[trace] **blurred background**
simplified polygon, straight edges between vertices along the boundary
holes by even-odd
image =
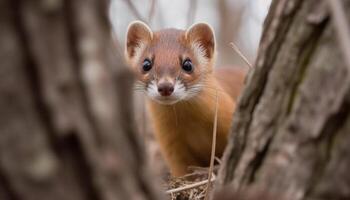
[[[148,24],[153,31],[165,28],[170,28],[186,29],[194,23],[199,22],[205,22],[210,24],[215,30],[218,54],[216,63],[217,67],[224,66],[249,67],[233,49],[230,43],[234,43],[249,61],[250,63],[254,63],[265,17],[268,11],[271,0],[179,0],[175,1],[171,0],[112,0],[110,5],[109,14],[113,28],[113,36],[118,47],[119,55],[123,57],[125,36],[127,30],[128,24],[134,20],[141,20]],[[148,150],[149,160],[156,172],[163,173],[167,170],[159,152],[157,143],[153,140],[152,130],[147,115],[147,110],[144,105],[144,95],[139,93],[135,95],[135,115],[139,130],[145,142],[146,149]]]
[[[271,0],[179,0],[175,1],[167,0],[112,0],[109,13],[114,30],[116,39],[120,42],[120,48],[123,48],[124,40],[128,24],[134,20],[140,20],[145,22],[154,30],[158,30],[164,28],[172,28],[185,29],[194,23],[199,22],[207,22],[214,28],[216,35],[218,55],[217,65],[244,65],[244,63],[232,49],[229,43],[234,42],[248,59],[253,63],[256,54],[262,29],[263,22],[268,10]]]

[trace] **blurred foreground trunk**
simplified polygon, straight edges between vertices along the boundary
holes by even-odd
[[[145,166],[144,153],[136,136],[131,107],[132,77],[124,66],[122,60],[118,58],[111,37],[110,27],[106,12],[108,2],[98,0],[78,1],[45,0],[41,1],[27,0],[5,0],[0,2],[0,54],[1,58],[0,75],[0,199],[13,200],[67,200],[92,199],[96,200],[127,199],[158,199],[158,194],[153,187],[152,179],[148,178],[148,171]]]
[[[350,78],[349,67],[345,64],[342,50],[337,39],[337,34],[326,1],[280,0],[274,0],[266,20],[258,56],[254,70],[247,79],[246,88],[240,99],[233,121],[232,136],[224,157],[218,186],[228,185],[233,190],[263,191],[292,199],[350,199],[350,125]],[[350,8],[350,1],[339,1],[347,12]],[[348,23],[350,22],[350,15],[348,11]]]

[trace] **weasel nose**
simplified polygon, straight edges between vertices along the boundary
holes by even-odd
[[[161,96],[169,96],[173,93],[174,89],[174,88],[173,84],[172,84],[168,82],[164,82],[166,83],[162,83],[158,85],[158,92],[159,92]]]

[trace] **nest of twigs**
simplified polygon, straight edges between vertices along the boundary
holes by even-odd
[[[164,184],[165,189],[171,200],[202,200],[205,198],[206,192],[208,188],[208,168],[190,167],[190,173],[182,177],[168,177]],[[209,186],[212,187],[215,179],[215,175],[213,173]],[[214,168],[217,169],[217,167]],[[218,170],[213,170],[216,171]]]

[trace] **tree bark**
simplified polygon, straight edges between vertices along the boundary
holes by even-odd
[[[145,164],[142,146],[136,136],[131,107],[132,77],[115,51],[106,10],[109,2],[99,0],[77,1],[49,0],[38,1],[32,0],[5,0],[0,2],[0,54],[1,58],[0,77],[0,199],[17,200],[31,200],[48,199],[53,200],[106,199],[158,199],[159,195],[155,189]]]
[[[247,189],[265,191],[293,199],[350,199],[350,175],[348,171],[350,164],[350,87],[349,82],[350,76],[349,69],[345,62],[328,9],[326,1],[308,0],[273,0],[266,21],[258,55],[254,70],[249,73],[244,91],[240,98],[234,118],[230,141],[225,153],[217,187],[226,185],[236,191]],[[341,1],[346,12],[350,9],[350,1]],[[349,11],[347,17],[349,23],[350,15]]]

